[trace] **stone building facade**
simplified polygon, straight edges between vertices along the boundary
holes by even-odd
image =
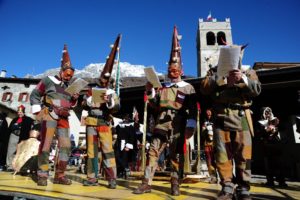
[[[219,56],[219,50],[220,46],[228,45],[233,44],[232,37],[230,19],[226,17],[225,21],[218,21],[215,18],[210,21],[206,21],[202,19],[199,19],[197,35],[196,41],[197,49],[197,73],[198,77],[205,77],[206,73],[210,67],[214,67],[217,65]]]
[[[39,79],[22,78],[16,78],[12,77],[12,78],[3,77],[3,74],[1,78],[0,76],[0,111],[6,113],[8,117],[8,121],[10,122],[10,120],[17,116],[17,107],[21,105],[25,106],[25,111],[26,115],[32,117],[31,108],[29,99],[31,92],[36,86],[39,81]]]

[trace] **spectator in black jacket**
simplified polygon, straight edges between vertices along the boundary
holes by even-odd
[[[276,180],[280,187],[287,187],[285,180],[285,164],[283,140],[281,133],[279,130],[279,118],[275,117],[270,107],[262,107],[261,110],[261,120],[258,121],[260,125],[260,132],[261,138],[263,142],[263,150],[262,154],[264,157],[265,170],[267,182],[266,183],[267,186],[274,187],[275,185],[274,181]]]
[[[133,122],[130,122],[130,118],[129,114],[125,114],[121,123],[116,126],[117,142],[116,140],[115,147],[115,153],[117,165],[117,173],[119,178],[124,177],[125,179],[129,176],[130,172],[129,166],[130,158],[132,157],[131,154],[135,152],[133,150],[134,146],[135,130]]]
[[[7,171],[13,171],[12,165],[12,161],[15,155],[17,146],[18,143],[29,138],[29,133],[32,128],[34,123],[33,119],[25,115],[25,107],[21,104],[18,108],[18,117],[14,118],[11,122],[9,127],[9,131],[10,135],[8,145],[6,160]]]

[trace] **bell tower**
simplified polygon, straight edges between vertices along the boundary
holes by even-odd
[[[214,67],[217,65],[219,56],[219,47],[226,44],[229,45],[233,44],[231,30],[230,18],[226,18],[225,21],[218,22],[214,17],[212,20],[206,21],[200,18],[199,21],[196,40],[197,46],[197,73],[198,77],[205,77],[206,73],[210,67]]]

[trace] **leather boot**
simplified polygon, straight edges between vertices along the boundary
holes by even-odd
[[[88,178],[88,179],[83,181],[83,186],[97,186],[98,185],[98,181],[97,178]]]
[[[129,168],[125,168],[124,173],[124,178],[127,179],[129,178],[130,174],[130,169]]]
[[[218,182],[217,178],[212,176],[209,181],[210,184],[217,184]]]
[[[171,178],[171,195],[175,196],[179,196],[180,195],[179,184],[178,178]]]
[[[134,194],[138,194],[149,193],[151,192],[151,187],[152,186],[148,185],[148,179],[143,179],[142,184],[139,185],[138,188],[133,191]]]
[[[232,200],[233,198],[233,194],[231,193],[226,192],[222,191],[218,194],[217,200]]]
[[[38,177],[37,184],[39,186],[47,186],[47,177]]]
[[[112,179],[108,181],[108,188],[111,189],[116,189],[117,184],[115,179]]]
[[[53,183],[55,184],[70,185],[72,184],[72,181],[65,176],[61,177],[55,177]]]
[[[234,188],[234,184],[230,182],[225,182],[223,185],[222,189],[218,195],[217,200],[231,200],[233,199],[235,195],[233,194],[235,193]]]
[[[252,199],[248,188],[239,187],[239,185],[236,189],[236,195],[238,200],[250,200]]]

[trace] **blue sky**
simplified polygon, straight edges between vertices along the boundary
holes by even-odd
[[[122,34],[120,57],[121,62],[128,62],[135,65],[155,66],[156,71],[165,73],[170,52],[172,31],[175,24],[178,28],[178,32],[183,36],[181,41],[183,68],[186,75],[196,76],[197,72],[196,65],[196,36],[199,18],[206,18],[211,10],[213,17],[220,21],[230,18],[232,29],[233,43],[238,44],[249,43],[244,56],[243,64],[252,65],[256,62],[300,62],[300,1],[295,0],[186,0],[0,0],[0,69],[7,69],[7,76],[15,75],[22,78],[27,74],[40,74],[51,68],[59,67],[63,44],[67,44],[73,66],[79,70],[91,63],[104,63],[106,57],[110,51],[109,45],[114,42],[118,33]]]

